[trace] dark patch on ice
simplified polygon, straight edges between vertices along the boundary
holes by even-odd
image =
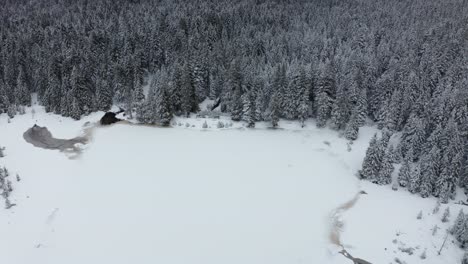
[[[76,137],[71,139],[62,139],[54,138],[49,130],[45,127],[35,125],[22,134],[25,141],[37,147],[47,149],[57,150],[75,153],[78,153],[82,150],[76,144],[84,144],[88,143],[88,138],[85,136]]]

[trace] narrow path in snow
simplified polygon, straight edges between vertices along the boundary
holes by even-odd
[[[343,229],[344,225],[342,218],[343,213],[347,211],[352,208],[356,204],[359,199],[361,194],[367,194],[366,192],[360,191],[350,200],[334,209],[331,214],[331,226],[329,235],[329,239],[331,243],[343,249],[339,253],[351,260],[355,264],[371,264],[371,263],[362,259],[353,257],[352,255],[348,253],[343,244],[341,240],[341,233]]]

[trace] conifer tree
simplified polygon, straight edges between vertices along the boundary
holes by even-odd
[[[20,67],[17,79],[15,93],[15,102],[17,105],[30,106],[31,104],[31,98],[29,90],[28,90],[25,78],[25,75],[23,71],[22,67]]]
[[[420,183],[421,177],[419,164],[415,164],[411,170],[409,174],[407,189],[412,193],[416,193],[419,191],[420,187]]]
[[[378,153],[379,151],[379,142],[377,138],[377,137],[376,133],[371,140],[370,144],[366,152],[366,155],[363,162],[362,168],[359,172],[360,177],[363,179],[374,180],[380,170],[381,165],[381,161]]]
[[[327,60],[326,62],[320,65],[321,66],[320,71],[321,73],[318,84],[318,89],[316,101],[317,103],[317,127],[324,127],[329,118],[330,118],[331,110],[334,100],[333,96],[335,96],[335,83],[333,69],[331,62]]]
[[[246,122],[247,120],[247,125],[250,129],[251,128],[255,127],[256,117],[256,112],[255,105],[256,107],[255,101],[256,103],[255,92],[251,89],[248,93],[244,94],[244,104],[243,108],[244,118]]]
[[[392,174],[394,170],[394,167],[391,160],[392,159],[390,154],[388,150],[387,150],[384,157],[382,161],[382,164],[376,180],[376,183],[380,185],[384,185],[389,184],[392,182]]]
[[[460,242],[464,235],[465,231],[465,222],[467,221],[466,216],[463,211],[462,209],[461,209],[451,229],[449,230],[452,235]]]
[[[444,222],[444,223],[449,221],[450,214],[450,210],[448,206],[447,206],[442,216],[441,221]]]
[[[276,93],[271,97],[270,106],[270,117],[273,128],[276,128],[278,125],[280,113],[279,114],[280,108],[279,110],[280,105],[278,93]]]

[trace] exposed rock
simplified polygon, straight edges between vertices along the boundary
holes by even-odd
[[[102,125],[109,125],[123,120],[116,117],[116,116],[124,111],[125,110],[121,109],[117,112],[106,112],[104,116],[101,118],[100,123]]]

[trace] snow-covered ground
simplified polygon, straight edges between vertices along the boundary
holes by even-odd
[[[29,108],[26,115],[14,117],[9,124],[5,115],[0,115],[0,146],[6,146],[5,157],[0,160],[0,165],[5,165],[13,175],[20,174],[21,181],[14,180],[11,200],[18,205],[8,210],[0,208],[0,262],[12,264],[113,263],[218,264],[305,263],[340,264],[350,263],[329,240],[331,221],[330,214],[337,207],[353,198],[362,189],[369,194],[362,195],[355,205],[341,216],[344,225],[341,240],[351,254],[377,264],[395,263],[395,256],[409,264],[458,263],[462,253],[449,237],[441,255],[437,255],[450,223],[440,222],[445,204],[435,216],[432,211],[436,203],[434,199],[422,199],[403,191],[394,192],[389,186],[378,186],[359,181],[354,175],[360,167],[368,142],[376,129],[361,128],[359,139],[349,148],[345,139],[330,129],[317,129],[311,120],[304,129],[295,122],[282,121],[278,130],[268,129],[268,124],[259,123],[255,129],[245,128],[243,123],[231,123],[228,119],[176,118],[173,128],[163,128],[117,124],[92,130],[92,139],[78,158],[72,159],[58,151],[37,148],[25,142],[21,134],[33,125],[47,126],[56,138],[70,138],[80,135],[86,122],[98,121],[103,113],[96,113],[77,121],[46,113],[36,105],[33,114]],[[452,222],[460,209],[460,205],[450,205]],[[413,255],[402,253],[399,248],[415,247]],[[440,228],[434,237],[431,230],[436,223]],[[228,126],[221,129],[216,127],[220,120]],[[421,209],[424,215],[421,221],[415,218]],[[426,248],[427,259],[419,258]]]

